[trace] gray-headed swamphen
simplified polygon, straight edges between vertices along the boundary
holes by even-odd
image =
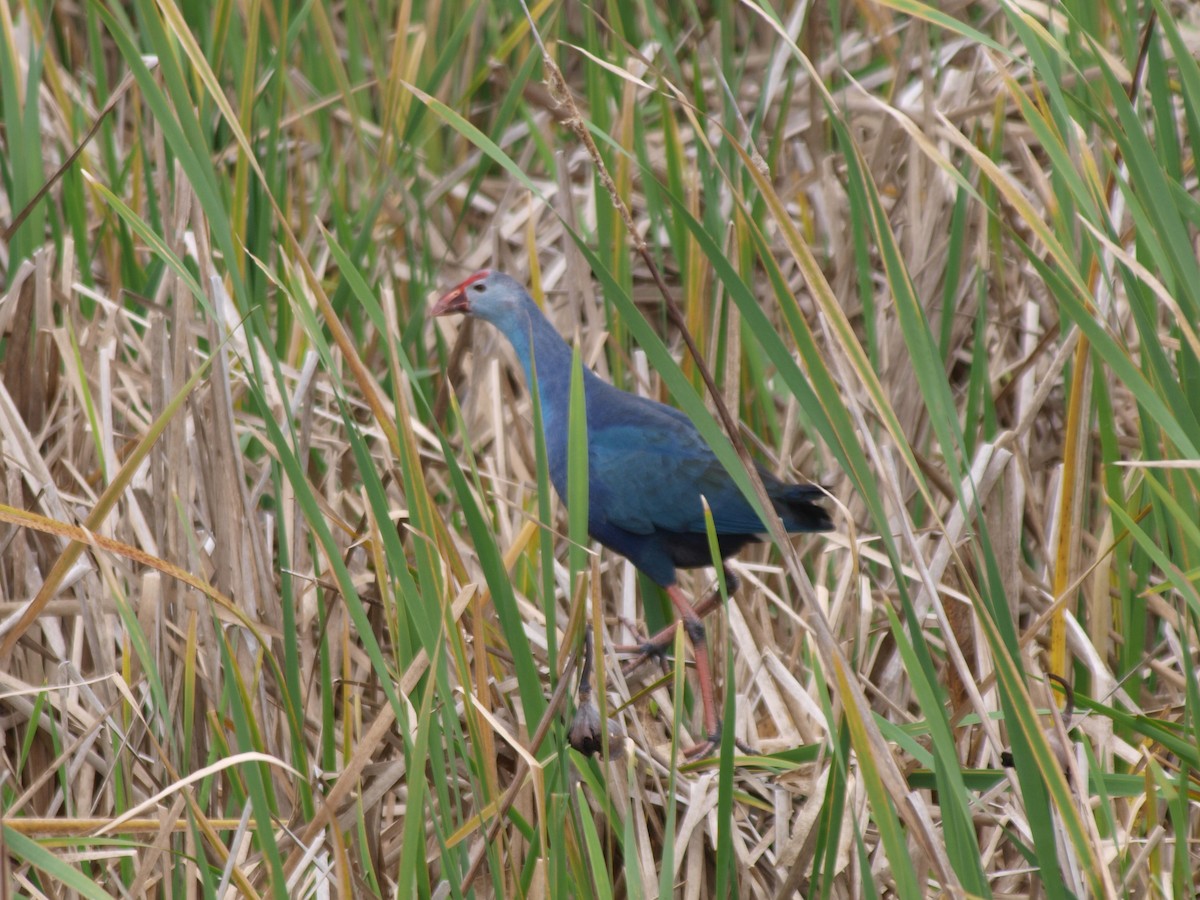
[[[624,556],[668,593],[693,646],[706,730],[705,740],[685,752],[689,756],[706,754],[720,741],[720,727],[702,617],[720,602],[716,592],[694,607],[677,585],[677,569],[711,565],[701,495],[711,508],[722,561],[762,537],[765,526],[688,417],[676,408],[614,388],[585,367],[583,371],[588,437],[588,531],[595,540]],[[572,351],[519,282],[501,272],[484,270],[471,276],[440,298],[431,311],[432,317],[461,312],[492,323],[511,343],[524,368],[528,384],[539,392],[551,480],[564,503],[567,497],[568,422]],[[816,502],[824,495],[818,487],[785,483],[760,466],[759,474],[787,532],[813,532],[831,529],[830,516]],[[668,647],[678,623],[645,641],[633,666]],[[725,569],[728,588],[732,592],[737,580]]]

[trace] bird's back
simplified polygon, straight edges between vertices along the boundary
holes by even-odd
[[[646,534],[656,531],[704,534],[702,494],[711,509],[717,534],[755,535],[766,531],[762,521],[691,421],[681,410],[622,391],[596,378],[588,380],[590,519],[601,519],[631,532]],[[826,511],[815,503],[824,495],[816,486],[786,484],[761,467],[757,470],[788,532],[823,531],[832,526]]]

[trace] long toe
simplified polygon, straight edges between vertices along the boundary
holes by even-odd
[[[719,751],[721,744],[721,729],[719,724],[717,729],[711,733],[703,740],[689,747],[682,750],[683,756],[690,760],[697,760],[705,758]]]
[[[719,722],[716,730],[708,735],[705,739],[682,751],[685,758],[695,761],[714,755],[719,754],[722,740],[723,724]],[[744,742],[735,738],[734,743],[735,748],[743,755],[755,755],[756,751]]]
[[[648,661],[653,660],[658,661],[664,670],[668,667],[669,655],[666,648],[649,640],[639,644],[615,648],[618,653],[630,653],[634,656],[622,663],[622,674],[627,677]]]
[[[622,671],[627,677],[651,659],[658,660],[665,672],[669,656],[680,622],[676,621],[653,636],[643,637],[640,633],[638,643],[629,645],[616,645],[613,650],[621,654],[633,654],[632,658],[622,663]]]

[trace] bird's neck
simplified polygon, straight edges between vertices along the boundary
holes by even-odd
[[[539,394],[544,416],[565,416],[569,401],[569,389],[571,373],[572,350],[530,299],[516,316],[502,325],[502,329],[512,344],[525,370],[527,382],[531,391],[536,389]]]

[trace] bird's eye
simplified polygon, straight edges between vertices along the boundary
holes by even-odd
[[[473,286],[473,290],[478,293],[482,293],[486,290],[485,286],[481,283],[477,283]]]

